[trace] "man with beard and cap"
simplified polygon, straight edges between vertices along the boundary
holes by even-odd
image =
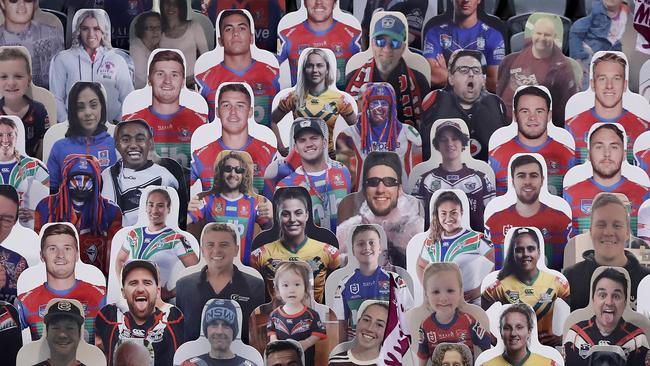
[[[45,265],[47,281],[41,285],[33,289],[19,295],[16,301],[16,306],[18,310],[22,329],[29,327],[32,340],[36,340],[42,337],[44,328],[44,308],[49,301],[55,298],[64,298],[77,300],[83,304],[86,318],[84,336],[87,342],[92,343],[94,339],[94,320],[100,310],[105,304],[106,290],[104,286],[97,286],[76,278],[75,269],[79,256],[78,244],[75,230],[69,224],[57,223],[45,228],[41,237],[41,245],[40,256]]]
[[[395,106],[397,110],[397,119],[401,122],[410,126],[419,127],[422,122],[422,100],[430,91],[429,83],[424,75],[418,71],[408,66],[402,57],[407,47],[407,27],[399,18],[393,15],[385,15],[376,21],[371,37],[370,46],[373,58],[357,69],[352,71],[346,75],[346,91],[358,100],[363,94],[363,84],[375,82],[388,82],[394,90],[392,94],[397,93],[397,99],[401,102]]]
[[[214,175],[214,184],[209,191],[203,192],[193,198],[188,209],[188,230],[197,237],[201,237],[202,230],[205,224],[212,222],[225,223],[230,223],[238,227],[241,251],[240,259],[243,264],[248,265],[250,260],[251,244],[255,235],[255,224],[259,225],[260,229],[265,230],[272,226],[273,210],[271,202],[264,197],[252,192],[252,179],[253,175],[250,164],[242,157],[245,152],[231,151],[223,151],[215,164]]]
[[[650,198],[650,189],[645,186],[631,180],[622,175],[621,169],[626,150],[625,145],[625,133],[619,124],[605,123],[593,128],[588,138],[589,150],[589,160],[592,167],[592,176],[584,180],[565,188],[563,198],[571,205],[573,220],[573,234],[577,235],[587,231],[590,225],[588,218],[590,213],[592,201],[598,192],[622,193],[630,200],[632,207],[630,214],[633,235],[637,235],[637,223],[638,209],[644,201]]]
[[[518,227],[533,226],[538,228],[542,233],[544,240],[544,252],[546,257],[547,267],[556,270],[561,270],[563,265],[564,249],[568,241],[571,230],[571,218],[561,211],[547,206],[539,200],[540,192],[543,186],[544,177],[541,163],[531,155],[519,155],[511,162],[510,173],[517,199],[516,203],[505,209],[494,213],[485,222],[485,232],[494,244],[496,257],[496,269],[501,269],[504,258],[503,248],[506,234],[511,227]],[[494,202],[501,200],[507,198],[497,198]]]
[[[187,207],[187,187],[183,176],[175,175],[165,167],[153,162],[149,157],[153,146],[153,129],[142,119],[119,122],[114,132],[116,148],[122,158],[117,163],[102,172],[103,187],[101,192],[103,196],[114,202],[121,208],[123,215],[123,226],[135,225],[138,218],[138,210],[142,191],[148,186],[159,186],[172,187],[178,191],[180,209],[179,216],[186,213],[181,208]],[[173,164],[170,159],[163,159],[167,165]],[[178,173],[180,166],[174,171]]]
[[[548,178],[548,189],[551,194],[560,196],[562,192],[562,181],[568,170],[576,165],[575,152],[570,148],[549,136],[548,131],[548,126],[550,122],[551,100],[547,92],[537,86],[526,86],[518,89],[514,97],[514,105],[515,111],[514,119],[517,125],[517,135],[513,138],[495,148],[489,152],[489,162],[495,173],[497,196],[506,193],[507,187],[507,172],[509,159],[516,153],[537,153],[542,155],[546,161]]]
[[[356,191],[360,184],[362,163],[371,151],[389,151],[396,152],[401,158],[399,179],[404,182],[413,167],[422,161],[421,149],[422,141],[416,129],[412,126],[401,123],[397,116],[395,91],[389,83],[368,83],[362,97],[361,113],[359,121],[356,125],[348,127],[339,134],[336,141],[337,155],[337,160],[346,165],[352,177],[353,186],[352,191]],[[404,174],[401,173],[401,165],[404,169]]]
[[[389,260],[392,265],[406,268],[406,247],[410,239],[416,234],[424,231],[424,219],[420,214],[421,205],[415,197],[405,194],[402,190],[402,169],[399,157],[393,152],[373,152],[368,155],[363,165],[363,179],[360,192],[365,198],[359,209],[357,214],[342,222],[338,227],[336,233],[340,248],[342,253],[351,253],[347,247],[355,227],[359,224],[377,224],[383,227],[386,234]]]
[[[57,366],[61,365],[86,366],[76,359],[77,350],[81,337],[81,330],[85,320],[83,314],[83,305],[76,301],[72,301],[65,299],[52,299],[47,305],[46,313],[44,319],[46,331],[46,338],[50,355],[48,359],[37,364],[34,366]]]
[[[102,183],[99,163],[95,157],[89,155],[71,154],[64,161],[62,173],[62,183],[57,193],[43,198],[36,207],[34,231],[39,232],[45,223],[52,222],[70,222],[76,227],[79,234],[81,259],[85,263],[93,265],[107,275],[110,265],[111,241],[116,232],[122,228],[122,214],[119,207],[100,194]]]
[[[465,122],[469,129],[469,144],[471,156],[484,161],[488,161],[488,146],[490,137],[497,129],[506,125],[506,107],[502,100],[494,94],[487,92],[484,88],[486,80],[486,71],[485,60],[480,52],[469,50],[457,50],[449,58],[448,80],[449,88],[434,90],[425,97],[422,104],[423,112],[423,122],[420,128],[423,144],[423,161],[428,160],[431,156],[431,149],[429,144],[432,124],[438,119],[459,118]]]
[[[203,318],[202,325],[203,334],[208,340],[210,344],[210,350],[206,353],[189,359],[183,362],[180,366],[214,366],[218,365],[239,366],[257,366],[254,362],[235,354],[231,349],[231,345],[233,340],[237,339],[241,320],[238,318],[236,308],[231,300],[213,299],[206,304],[203,313]]]
[[[348,169],[342,164],[337,161],[328,158],[327,153],[328,139],[327,126],[321,118],[299,118],[293,122],[293,146],[300,158],[300,166],[288,176],[283,179],[278,183],[277,187],[297,186],[303,186],[309,191],[312,201],[312,207],[314,223],[335,233],[337,222],[337,207],[342,199],[351,192],[351,178]]]
[[[174,353],[184,341],[183,325],[184,319],[182,312],[175,306],[167,304],[159,308],[155,305],[160,296],[160,287],[157,267],[154,263],[146,260],[132,260],[125,265],[121,273],[122,293],[128,306],[128,311],[124,311],[116,304],[110,304],[103,307],[97,316],[95,323],[96,332],[95,343],[106,355],[108,366],[113,363],[114,350],[121,342],[133,339],[143,339],[151,354],[151,362],[156,366],[167,366],[172,364]]]
[[[523,50],[507,55],[499,65],[498,72],[496,93],[506,104],[507,121],[512,118],[512,107],[513,97],[518,87],[525,85],[543,85],[549,90],[555,105],[552,112],[552,122],[558,126],[563,126],[565,119],[565,107],[569,98],[579,90],[574,74],[571,59],[563,55],[562,49],[555,44],[556,34],[562,34],[562,26],[559,18],[555,15],[548,14],[538,17],[534,24],[531,37],[526,40],[526,44]]]
[[[167,218],[171,210],[172,199],[166,189],[158,187],[148,191],[146,203],[147,226],[135,227],[128,231],[125,239],[119,251],[115,264],[116,273],[119,278],[126,261],[130,259],[144,259],[153,261],[159,267],[161,294],[162,301],[168,301],[176,296],[175,289],[176,285],[172,275],[173,270],[180,261],[184,267],[189,267],[198,263],[198,258],[183,233],[167,225]]]

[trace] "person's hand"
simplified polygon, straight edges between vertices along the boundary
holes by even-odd
[[[441,53],[439,53],[436,57],[436,61],[438,64],[440,68],[447,69],[447,66],[446,61],[443,54]]]
[[[563,345],[562,344],[562,337],[556,335],[552,333],[543,332],[538,334],[539,341],[544,345],[554,347]]]
[[[262,196],[261,197],[259,204],[258,202],[257,211],[259,216],[261,217],[265,217],[271,219],[272,217],[272,204],[266,197]]]
[[[191,199],[188,205],[188,212],[190,212],[196,210],[201,210],[205,205],[203,200],[201,199],[196,195],[191,198]]]
[[[278,146],[278,152],[284,157],[286,157],[287,156],[289,152],[289,148],[288,148],[284,146]]]
[[[34,210],[32,210],[28,208],[19,208],[18,215],[19,220],[22,221],[26,221],[33,220],[34,218]]]

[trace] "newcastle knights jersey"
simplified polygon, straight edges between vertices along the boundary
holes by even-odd
[[[572,224],[571,217],[567,216],[564,212],[549,207],[542,203],[539,210],[535,215],[528,217],[523,217],[516,211],[515,204],[506,209],[494,213],[485,221],[485,231],[492,241],[495,247],[496,269],[501,269],[504,258],[504,243],[507,232],[513,227],[519,227],[532,226],[538,228],[542,233],[544,240],[544,249],[547,267],[556,270],[560,271],[563,266],[564,249],[569,239],[572,229]]]
[[[313,31],[306,20],[305,21],[289,28],[279,32],[278,60],[281,65],[288,58],[291,73],[292,85],[296,85],[298,63],[301,52],[305,49],[311,47],[327,48],[333,51],[336,57],[338,78],[336,82],[337,89],[341,90],[345,90],[346,86],[345,79],[345,67],[348,60],[354,55],[360,51],[359,39],[361,34],[361,30],[334,20],[329,29],[322,31]]]
[[[543,156],[546,162],[548,179],[547,184],[549,192],[554,195],[561,195],[562,191],[562,181],[568,170],[576,164],[575,153],[571,149],[550,137],[541,145],[537,147],[528,146],[521,142],[518,136],[515,138],[497,147],[489,153],[489,162],[496,175],[496,186],[497,196],[506,193],[508,185],[508,165],[512,156],[517,153],[537,153]]]
[[[0,246],[0,271],[4,271],[5,280],[4,281],[4,285],[0,287],[0,301],[4,301],[13,304],[17,295],[17,282],[20,275],[28,266],[26,259],[18,253],[6,248]]]
[[[328,229],[334,233],[336,232],[338,205],[351,191],[351,178],[348,169],[343,165],[336,161],[329,161],[327,170],[316,173],[305,173],[302,166],[297,168],[293,173],[279,182],[276,188],[294,186],[301,186],[307,189],[311,197],[314,223],[320,227]]]
[[[139,119],[143,119],[150,125],[153,130],[153,136],[155,143],[155,151],[159,156],[173,159],[186,169],[190,169],[191,148],[190,143],[193,132],[207,121],[207,116],[180,105],[178,112],[170,114],[161,114],[154,111],[152,105],[137,112],[123,116],[123,120]]]
[[[207,101],[209,110],[208,117],[209,121],[215,120],[216,97],[216,93],[220,85],[226,82],[245,82],[252,88],[254,95],[254,118],[257,123],[270,127],[271,125],[271,106],[273,98],[280,90],[279,81],[279,71],[278,69],[258,60],[253,60],[251,64],[241,71],[232,69],[227,66],[222,62],[197,75],[196,79],[201,88],[200,90],[201,94]]]
[[[571,205],[573,220],[573,235],[577,235],[588,231],[590,224],[591,206],[595,196],[600,192],[619,193],[625,194],[631,203],[632,207],[630,214],[632,233],[636,237],[637,231],[638,209],[644,201],[650,198],[650,189],[637,183],[631,181],[624,177],[618,182],[610,186],[605,186],[598,184],[593,177],[568,187],[564,192],[564,199]]]
[[[255,229],[254,224],[257,223],[261,229],[268,229],[271,225],[271,220],[266,217],[260,217],[257,211],[257,207],[259,203],[259,198],[246,195],[241,195],[236,199],[230,199],[220,194],[217,196],[211,194],[201,198],[203,204],[202,208],[187,212],[191,222],[196,223],[203,221],[206,223],[212,222],[225,223],[231,223],[237,228],[240,239],[240,258],[243,264],[249,265],[251,249],[251,244],[254,237]]]
[[[646,150],[639,151],[636,155],[637,162],[639,167],[641,167],[644,171],[648,172],[648,170],[650,167],[650,149],[646,149]]]
[[[469,314],[457,310],[456,313],[450,323],[444,324],[439,323],[435,317],[435,313],[432,314],[423,321],[418,332],[420,337],[417,354],[418,358],[425,360],[430,359],[437,345],[441,343],[463,343],[472,351],[474,346],[478,346],[482,351],[491,348],[491,335],[489,331],[481,326],[476,319]]]
[[[536,312],[538,331],[540,333],[552,333],[554,303],[557,298],[568,299],[570,295],[569,285],[566,279],[545,271],[540,270],[536,278],[532,279],[530,283],[521,282],[515,275],[508,276],[502,280],[498,280],[487,288],[481,297],[493,303],[500,302],[504,305],[522,303],[528,304]]]
[[[262,194],[272,200],[272,191],[270,183],[265,183],[264,179],[265,171],[273,159],[277,150],[276,148],[249,135],[248,141],[242,149],[233,149],[225,145],[221,137],[215,141],[194,151],[192,155],[192,164],[190,186],[192,186],[197,180],[201,180],[202,190],[207,191],[212,188],[214,175],[214,167],[217,157],[220,152],[225,150],[244,151],[248,153],[251,157],[253,162],[253,187],[258,194]]]
[[[509,359],[505,353],[488,361],[481,364],[484,366],[558,366],[557,362],[551,359],[545,357],[538,354],[527,351],[526,355],[520,362],[516,362]]]
[[[618,123],[622,125],[625,131],[627,138],[627,159],[630,164],[634,164],[633,146],[637,137],[650,128],[650,123],[638,117],[632,113],[624,109],[621,115],[615,118],[608,119],[598,116],[594,107],[591,108],[566,121],[565,127],[575,139],[576,155],[578,163],[582,163],[588,159],[588,149],[587,140],[589,131],[593,124],[601,122],[612,123]]]
[[[281,306],[273,311],[269,316],[269,320],[267,324],[267,336],[276,336],[278,340],[292,339],[297,341],[301,341],[306,339],[313,335],[318,337],[322,340],[327,338],[325,326],[322,322],[318,313],[314,310],[305,306],[300,312],[293,314],[286,313]],[[315,346],[312,346],[305,350],[305,365],[314,365]]]
[[[47,304],[51,299],[58,298],[64,298],[78,300],[82,304],[85,311],[84,334],[84,339],[89,343],[94,344],[95,322],[95,318],[100,310],[105,304],[106,290],[104,286],[97,286],[77,279],[76,282],[70,289],[60,291],[50,288],[47,283],[19,295],[16,301],[16,306],[19,313],[22,330],[29,327],[32,340],[37,340],[41,338],[45,329],[44,318]]]

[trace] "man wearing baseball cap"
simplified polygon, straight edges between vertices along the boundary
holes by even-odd
[[[337,207],[340,202],[351,190],[351,178],[348,169],[342,164],[337,161],[328,158],[328,131],[325,122],[320,118],[299,118],[294,121],[292,128],[293,134],[293,147],[300,157],[300,166],[288,176],[281,180],[276,187],[299,186],[305,187],[309,191],[312,201],[313,216],[315,224],[336,233],[337,215]]]
[[[57,366],[61,365],[68,366],[72,365],[79,366],[84,365],[76,359],[77,347],[80,341],[82,327],[84,323],[83,308],[79,301],[56,298],[49,301],[44,319],[46,330],[46,339],[50,352],[51,357],[35,366]]]
[[[237,315],[237,309],[233,300],[212,299],[206,304],[203,311],[202,328],[203,334],[208,340],[210,344],[210,348],[209,352],[185,361],[181,366],[199,366],[223,364],[242,366],[255,366],[256,364],[251,361],[233,353],[230,347],[233,341],[237,339],[241,321]]]
[[[177,307],[167,304],[158,308],[157,304],[161,293],[158,270],[153,262],[145,260],[133,260],[125,264],[121,274],[122,288],[122,294],[128,306],[128,311],[124,311],[116,304],[110,304],[103,307],[96,319],[95,325],[96,331],[95,343],[105,354],[109,365],[111,364],[115,349],[121,341],[136,338],[144,338],[145,345],[153,350],[153,360],[155,366],[164,366],[172,364],[175,350],[184,342],[183,324],[184,318],[182,313]]]
[[[406,50],[408,29],[406,24],[392,12],[382,12],[372,29],[370,44],[373,58],[357,69],[346,75],[346,91],[359,100],[361,96],[363,85],[368,82],[389,82],[394,89],[400,102],[397,108],[399,122],[418,127],[421,122],[421,101],[430,91],[429,83],[424,75],[418,71],[409,67],[402,56]]]

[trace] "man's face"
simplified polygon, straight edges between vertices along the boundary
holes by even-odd
[[[614,329],[620,320],[623,314],[625,308],[627,295],[624,290],[623,285],[608,278],[602,278],[594,285],[595,291],[592,300],[592,305],[596,318],[596,323],[599,328],[608,329]]]
[[[35,2],[33,1],[17,0],[19,1],[6,0],[1,0],[0,4],[4,14],[6,25],[27,25],[32,19],[34,13],[35,7]]]
[[[630,237],[630,226],[627,217],[626,209],[622,206],[614,203],[612,203],[596,209],[592,211],[591,223],[589,229],[594,249],[599,258],[610,261],[621,258],[625,255],[624,251],[625,243]]]
[[[146,204],[147,204],[146,211],[150,224],[155,225],[164,225],[167,217],[170,212],[170,208],[166,199],[166,197],[161,194],[156,192],[149,195]]]
[[[547,133],[548,118],[549,112],[546,102],[543,98],[533,95],[523,95],[518,99],[518,103],[516,107],[516,120],[519,134],[528,139],[537,139],[545,137]]]
[[[353,239],[352,246],[352,253],[359,263],[362,264],[368,265],[372,268],[377,266],[382,252],[381,248],[379,235],[374,230],[367,230],[358,233]]]
[[[621,140],[615,132],[609,129],[602,128],[591,135],[589,143],[589,156],[593,169],[594,175],[605,179],[614,177],[620,174],[622,164],[625,154],[625,149]]]
[[[148,160],[148,154],[151,149],[152,143],[152,139],[149,134],[149,131],[142,125],[135,123],[130,123],[120,128],[118,137],[116,147],[122,158],[125,167],[135,169],[143,166]]]
[[[11,159],[15,159],[15,148],[17,140],[17,134],[16,130],[12,127],[5,124],[0,124],[0,161],[7,161]]]
[[[456,133],[450,128],[445,128],[440,131],[440,135],[437,139],[437,149],[440,153],[442,157],[443,162],[451,161],[455,161],[459,159],[464,149],[462,142]]]
[[[91,17],[87,17],[80,25],[80,40],[82,44],[85,49],[95,50],[101,46],[103,34],[96,18]]]
[[[10,199],[0,195],[0,243],[9,236],[17,218],[16,215],[18,207],[15,202]]]
[[[48,275],[56,279],[67,279],[74,278],[75,264],[78,258],[78,251],[76,238],[67,234],[58,234],[46,237],[41,254],[41,258],[45,264]]]
[[[397,67],[401,59],[406,47],[406,42],[401,42],[386,35],[380,35],[372,39],[372,43],[371,46],[375,62],[380,71],[384,73],[389,73]],[[399,45],[396,49],[392,47]]]
[[[144,268],[135,268],[130,271],[125,279],[124,284],[122,289],[122,293],[127,302],[129,310],[136,320],[143,321],[153,314],[157,298],[160,294],[160,290],[157,285],[153,275],[150,271]]]
[[[221,121],[223,130],[226,132],[233,134],[241,133],[248,130],[248,120],[252,115],[252,111],[250,102],[244,94],[236,91],[228,91],[220,94],[217,113]]]
[[[370,120],[373,125],[380,125],[384,123],[389,119],[390,109],[390,103],[383,99],[373,99],[368,104],[369,109],[367,113],[369,114]]]
[[[210,344],[213,351],[223,352],[227,352],[229,349],[234,337],[233,330],[225,321],[221,320],[217,320],[210,323],[207,327],[207,332],[206,336]]]
[[[267,356],[266,363],[267,366],[302,366],[302,362],[295,351],[291,350],[283,350],[281,351],[274,352]]]
[[[253,39],[249,23],[249,19],[243,15],[239,14],[234,14],[229,16],[228,16],[222,20],[222,27],[220,30],[219,44],[224,47],[224,53],[228,55],[238,55],[250,53],[250,49]]]
[[[175,61],[159,61],[155,63],[149,76],[149,82],[152,88],[153,96],[157,101],[163,104],[172,104],[178,102],[181,90],[185,81],[183,65]]]
[[[454,9],[455,13],[464,17],[468,17],[469,16],[476,13],[480,0],[454,0]]]
[[[332,18],[333,11],[336,0],[304,0],[304,3],[307,10],[308,15],[308,19],[314,22],[318,23],[325,22]]]
[[[51,320],[49,325],[47,325],[46,338],[50,351],[52,355],[67,355],[76,354],[78,344],[80,340],[80,325],[72,317],[66,317],[60,316]]]
[[[485,78],[482,72],[482,68],[480,63],[476,58],[469,56],[463,56],[458,59],[448,78],[449,83],[453,90],[455,95],[463,102],[468,104],[472,104],[480,98],[483,87],[485,83]]]
[[[533,30],[532,37],[532,41],[534,49],[539,52],[546,53],[550,52],[553,48],[556,34],[553,22],[546,18],[540,18],[535,24]]]
[[[528,164],[522,165],[516,168],[513,175],[513,184],[518,200],[519,201],[525,204],[533,204],[538,200],[543,181],[543,176],[539,166],[533,162]]]
[[[366,202],[373,213],[377,216],[387,216],[397,205],[399,196],[401,193],[401,184],[397,184],[392,187],[387,187],[381,180],[379,184],[373,187],[366,183],[365,194]],[[373,180],[372,178],[382,179],[388,177],[399,182],[400,178],[393,169],[385,165],[378,165],[371,168],[368,173],[366,180]]]
[[[325,138],[321,135],[311,130],[305,130],[298,135],[295,139],[295,147],[302,161],[312,163],[320,162],[324,158],[324,153],[326,146]]]
[[[241,170],[245,168],[240,161],[234,158],[228,158],[224,164],[223,175],[223,179],[225,183],[227,188],[225,191],[229,192],[238,191],[240,186],[242,182],[245,171]]]
[[[625,79],[625,68],[617,62],[609,61],[605,61],[598,63],[594,69],[594,74],[591,83],[593,89],[595,93],[596,103],[606,108],[613,108],[621,103],[624,91],[627,89],[627,82]]]
[[[201,252],[207,263],[212,267],[226,269],[232,267],[234,258],[238,255],[239,248],[237,243],[233,239],[230,233],[221,231],[216,232],[211,230],[204,232],[202,237]]]

